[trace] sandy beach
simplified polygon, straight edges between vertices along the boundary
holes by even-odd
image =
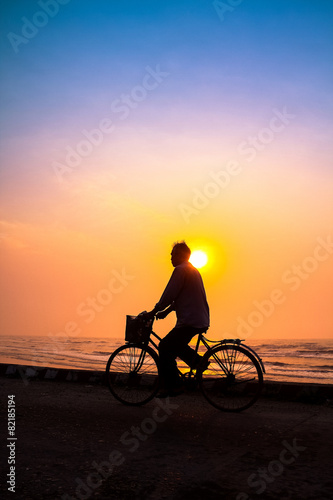
[[[1,498],[34,499],[145,499],[196,500],[297,499],[330,500],[333,496],[332,406],[328,400],[319,404],[285,401],[267,397],[262,398],[251,408],[240,414],[222,413],[210,406],[199,392],[187,392],[178,397],[167,400],[154,400],[140,408],[127,407],[116,401],[103,384],[78,383],[62,381],[33,380],[25,384],[18,378],[9,378],[2,375],[0,379],[1,401],[2,470],[1,475]],[[16,415],[15,441],[8,440],[7,409],[10,395],[14,395]],[[6,476],[9,472],[8,459],[10,452],[7,442],[13,445],[15,457],[15,493],[9,491]]]

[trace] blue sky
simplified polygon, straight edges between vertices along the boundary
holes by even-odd
[[[231,12],[226,13],[224,22],[220,21],[212,2],[113,2],[103,1],[93,2],[72,0],[66,5],[60,6],[59,13],[26,44],[19,45],[19,53],[15,54],[5,34],[7,30],[19,34],[23,26],[22,15],[30,19],[40,8],[36,2],[5,2],[1,44],[4,69],[3,87],[11,99],[4,99],[4,103],[15,126],[31,128],[32,124],[60,127],[58,113],[71,122],[73,113],[80,117],[99,115],[108,105],[111,98],[134,84],[146,65],[159,63],[175,74],[166,91],[179,105],[203,109],[201,105],[237,108],[237,112],[253,113],[253,102],[257,110],[271,100],[318,110],[328,118],[330,114],[326,104],[330,96],[332,77],[332,2],[326,1],[244,1]],[[20,121],[13,119],[13,108],[22,114]]]

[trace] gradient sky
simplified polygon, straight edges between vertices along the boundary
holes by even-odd
[[[6,0],[1,3],[1,229],[1,335],[74,335],[122,337],[126,315],[152,308],[160,296],[172,270],[170,255],[172,242],[185,239],[192,248],[206,250],[210,261],[202,271],[211,310],[210,337],[273,338],[333,338],[333,231],[332,104],[333,2],[321,0],[244,0],[223,13],[216,2],[191,0],[162,2],[146,1],[70,0],[57,3]],[[162,334],[170,328],[175,318],[169,318],[155,328]]]

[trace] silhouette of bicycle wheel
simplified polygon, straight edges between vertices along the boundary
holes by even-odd
[[[152,399],[157,393],[159,384],[158,369],[158,357],[154,350],[141,344],[127,344],[120,347],[111,354],[106,367],[106,376],[109,389],[115,398],[124,404],[134,406],[143,405]]]
[[[255,357],[242,346],[232,345],[223,345],[210,349],[205,355],[202,364],[207,367],[205,371],[198,373],[199,386],[206,399],[216,408],[224,411],[235,412],[244,410],[250,407],[259,398],[263,383],[263,376],[261,368]]]

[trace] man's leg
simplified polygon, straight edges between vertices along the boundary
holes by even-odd
[[[181,385],[181,379],[178,372],[176,360],[178,350],[178,346],[179,340],[177,332],[178,329],[174,328],[160,341],[159,348],[159,373],[161,380],[162,390],[170,390],[175,387]]]
[[[193,369],[197,367],[201,361],[203,356],[199,355],[196,350],[188,345],[192,338],[205,330],[185,326],[178,329],[182,331],[180,332],[180,336],[182,339],[180,343],[177,356],[185,362],[189,366]]]
[[[185,326],[172,329],[162,340],[159,345],[160,371],[160,376],[163,389],[171,389],[181,385],[181,379],[177,367],[176,358],[180,357],[185,363],[194,368],[198,365],[202,358],[202,357],[194,351],[188,344],[193,337],[202,331],[191,327]]]

